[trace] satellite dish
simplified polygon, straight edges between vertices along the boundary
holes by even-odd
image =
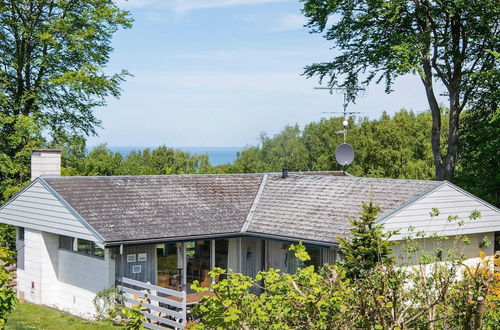
[[[345,143],[339,145],[336,149],[335,153],[335,157],[337,161],[341,166],[345,166],[350,164],[353,162],[354,158],[354,151],[353,147],[349,144]]]

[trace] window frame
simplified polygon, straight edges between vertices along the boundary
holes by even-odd
[[[22,241],[26,240],[25,239],[25,228],[23,227],[18,227],[17,236],[17,240]]]
[[[67,251],[70,252],[81,255],[95,258],[100,260],[104,260],[105,258],[105,249],[99,247],[95,242],[87,240],[77,238],[64,235],[58,235],[59,237],[59,250]],[[78,246],[79,240],[81,241],[85,241],[90,243],[90,253],[89,253],[82,251],[78,251]],[[61,247],[61,238],[64,237],[72,239],[71,249],[66,249],[68,248]],[[102,250],[102,255],[98,255],[96,254],[96,250]]]

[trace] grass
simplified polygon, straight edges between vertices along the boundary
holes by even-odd
[[[62,330],[65,329],[79,330],[96,329],[111,329],[116,330],[124,328],[114,326],[108,321],[88,321],[63,312],[59,311],[43,306],[36,305],[28,303],[20,303],[17,307],[15,311],[8,316],[8,320],[6,326],[6,330],[43,329],[51,330],[56,329]]]

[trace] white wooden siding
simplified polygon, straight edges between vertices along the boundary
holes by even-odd
[[[457,256],[461,256],[467,258],[466,263],[472,264],[481,261],[480,256],[482,251],[487,257],[494,255],[494,248],[493,244],[494,238],[494,233],[483,233],[479,234],[473,234],[467,235],[470,241],[468,245],[463,244],[459,238],[453,236],[446,240],[442,240],[435,238],[422,238],[417,241],[419,250],[419,252],[432,253],[436,252],[437,249],[442,249],[443,253],[443,257],[447,255],[448,251],[456,250]],[[393,255],[400,264],[408,263],[411,264],[418,264],[420,253],[418,253],[410,260],[405,250],[405,241],[398,241],[396,245],[392,247]],[[492,243],[491,245],[482,247],[481,244],[483,241],[485,237]]]
[[[386,230],[400,230],[400,234],[392,237],[392,240],[400,240],[409,235],[409,228],[413,227],[413,234],[425,230],[427,237],[435,233],[447,236],[463,234],[485,233],[490,232],[500,231],[500,211],[484,202],[464,192],[460,189],[450,184],[445,184],[421,199],[406,207],[382,221]],[[448,221],[448,216],[457,216],[464,220],[465,224],[459,227],[458,221]],[[481,214],[480,219],[470,220],[469,217],[473,210],[478,210]],[[430,213],[433,208],[438,208],[440,215],[431,218]]]
[[[0,210],[0,223],[4,223],[20,227],[24,227],[51,233],[69,236],[99,242],[99,241],[88,228],[83,225],[63,204],[44,187],[38,182],[35,183],[9,203]]]

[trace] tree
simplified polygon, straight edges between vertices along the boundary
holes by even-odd
[[[9,270],[7,270],[7,266],[15,263],[14,257],[15,253],[5,248],[0,247],[0,329],[4,329],[8,314],[14,310],[18,302],[15,293],[11,287],[12,279],[11,274]]]
[[[0,192],[2,201],[26,183],[29,178],[29,165],[30,148],[39,147],[44,143],[43,136],[50,135],[54,140],[62,141],[74,135],[85,137],[95,133],[95,129],[100,123],[94,114],[95,107],[106,105],[106,96],[120,96],[120,84],[128,74],[125,70],[116,74],[107,74],[105,70],[112,48],[110,44],[112,36],[120,27],[129,28],[132,22],[128,12],[118,8],[112,0],[87,0],[83,1],[61,0],[0,0],[0,134],[2,146],[0,160],[8,170],[0,169]]]
[[[129,28],[132,21],[127,11],[120,10],[112,0],[88,0],[82,1],[60,0],[24,0],[12,1],[2,0],[0,4],[0,100],[0,113],[12,116],[16,118],[21,115],[35,118],[39,126],[54,133],[69,131],[87,135],[95,133],[95,127],[100,124],[93,112],[95,107],[105,105],[105,97],[110,95],[118,97],[120,93],[120,84],[128,73],[124,71],[110,75],[104,72],[112,48],[110,44],[112,35],[121,27]]]
[[[358,278],[363,276],[377,265],[389,263],[392,261],[391,255],[392,253],[391,244],[388,240],[392,234],[383,232],[383,225],[376,225],[376,220],[380,212],[380,207],[373,204],[373,202],[363,203],[363,210],[360,214],[360,219],[350,219],[351,226],[349,238],[339,237],[339,246],[343,255],[343,266],[347,271],[347,276],[351,278]]]
[[[500,154],[499,150],[500,142],[500,108],[493,112],[489,108],[485,107],[480,109],[465,113],[462,122],[460,141],[461,146],[460,155],[455,183],[479,197],[499,207],[500,207]]]
[[[407,74],[418,74],[424,86],[428,103],[432,114],[432,133],[431,138],[436,178],[440,180],[453,180],[458,153],[460,114],[476,100],[481,99],[490,92],[498,89],[500,82],[492,78],[498,70],[498,65],[491,50],[499,49],[500,20],[497,0],[473,0],[469,1],[453,0],[397,0],[391,1],[341,0],[301,0],[304,4],[303,11],[308,20],[307,25],[313,33],[324,33],[325,38],[334,42],[340,53],[330,62],[315,64],[305,67],[306,77],[319,76],[321,82],[327,77],[329,85],[347,88],[349,101],[355,100],[355,89],[360,85],[384,81],[388,93],[396,77]],[[443,149],[441,140],[442,116],[438,102],[435,81],[442,83],[448,99],[449,119],[446,142]],[[488,84],[480,83],[487,78]]]

